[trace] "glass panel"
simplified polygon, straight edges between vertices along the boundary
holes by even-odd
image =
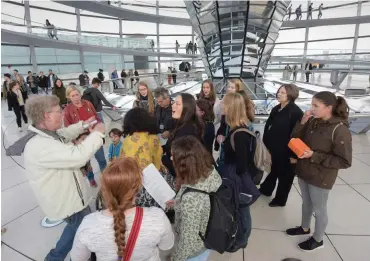
[[[81,30],[88,31],[97,31],[102,32],[119,33],[119,22],[116,20],[105,19],[101,18],[85,17],[81,16]]]
[[[305,28],[301,28],[297,29],[281,30],[279,32],[279,35],[276,41],[276,43],[285,42],[304,41],[305,37]],[[310,28],[310,34],[312,29],[314,28]]]
[[[368,35],[370,35],[370,23],[366,23],[364,24],[360,24],[359,27],[359,36]]]
[[[17,64],[29,64],[31,60],[30,57],[30,52],[29,47],[13,46],[8,46],[2,45],[1,48],[1,60],[2,64],[10,64],[8,65]]]
[[[328,39],[333,38],[350,37],[354,37],[355,27],[355,25],[335,25],[331,26],[324,26],[314,27],[310,28],[309,33],[309,40]]]
[[[361,16],[370,15],[370,3],[368,2],[366,3],[362,3],[361,10]]]
[[[367,38],[362,38],[358,39],[357,46],[357,52],[370,52],[370,37],[365,37]],[[370,60],[369,58],[368,61]]]
[[[293,44],[282,44],[276,45],[273,51],[272,55],[275,56],[295,55],[303,55],[304,49],[304,43],[297,43]]]
[[[129,21],[123,20],[122,23],[123,32],[125,33],[136,34],[139,32],[142,34],[156,34],[156,24],[154,23],[141,22],[133,21]],[[119,26],[118,24],[117,22],[117,26]]]
[[[353,47],[353,39],[349,39],[351,40],[340,40],[332,41],[312,42],[308,43],[307,53],[308,55],[313,54],[322,54],[326,51],[331,52],[347,52],[347,51],[351,52]]]

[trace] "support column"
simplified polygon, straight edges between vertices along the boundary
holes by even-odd
[[[195,44],[194,39],[194,32],[195,34],[194,29],[192,25],[192,42],[194,47],[194,42]],[[192,68],[194,68],[195,64],[194,58],[192,58]]]
[[[351,57],[351,61],[354,61],[356,57],[357,47],[359,32],[359,28],[360,24],[358,22],[355,26],[355,33],[354,37],[352,53]],[[353,71],[355,65],[351,64],[349,70],[349,74],[347,84],[347,88],[351,88],[352,76],[351,72]],[[357,10],[357,16],[361,16],[362,2],[362,0],[360,0],[358,1]]]
[[[119,36],[122,42],[123,34],[122,35],[123,31],[122,19],[120,18],[118,19],[119,23]],[[121,53],[121,61],[122,69],[125,68],[124,55],[125,54]],[[122,2],[120,1],[118,1],[118,7],[121,8]]]
[[[157,54],[158,52],[157,59],[158,74],[158,78],[161,83],[161,70],[160,57],[159,52],[160,54],[160,48],[159,31],[159,22],[157,22],[156,25],[157,41]],[[156,3],[156,14],[158,17],[159,13],[159,1],[157,0]]]
[[[119,20],[119,34],[120,38],[123,38],[122,33],[123,32],[122,27],[122,19],[121,18],[117,19]],[[121,8],[121,3],[122,5],[121,1],[118,1],[118,7]]]
[[[27,33],[32,33],[32,25],[30,11],[30,7],[29,0],[25,0],[24,3],[25,13],[25,17],[27,28]],[[36,56],[35,47],[34,45],[29,45],[30,51],[30,61],[32,65],[32,71],[34,72],[38,72],[38,68]]]
[[[77,23],[76,24],[76,29],[78,36],[78,42],[80,42],[81,34],[81,22],[80,13],[80,9],[76,8],[75,11]],[[85,70],[85,65],[83,51],[82,47],[80,47],[79,50],[80,59],[81,67],[81,72]]]
[[[307,24],[306,28],[305,35],[304,49],[303,60],[301,65],[303,70],[301,74],[301,81],[305,81],[305,65],[307,61],[307,50],[308,46],[309,32],[309,27]],[[307,11],[308,9],[308,8],[311,3],[311,1],[309,0],[307,6]]]

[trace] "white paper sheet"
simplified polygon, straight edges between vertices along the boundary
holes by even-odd
[[[168,184],[161,174],[156,168],[153,164],[148,165],[143,171],[143,185],[147,191],[160,206],[164,209],[166,208],[166,202],[174,198],[176,194]]]
[[[168,139],[166,139],[162,138],[161,134],[159,134],[157,135],[160,140],[160,145],[162,146],[166,145]]]

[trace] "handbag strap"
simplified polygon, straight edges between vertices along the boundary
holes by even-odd
[[[143,208],[137,207],[136,206],[136,211],[133,225],[131,229],[130,233],[125,249],[124,257],[123,261],[128,261],[130,260],[136,243],[140,229],[142,223],[143,215]]]

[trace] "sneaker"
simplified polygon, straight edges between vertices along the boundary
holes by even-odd
[[[22,132],[23,131],[21,127],[18,127],[19,132]]]
[[[90,182],[90,186],[93,187],[95,187],[96,189],[97,185],[97,184],[95,180],[91,180]]]
[[[306,235],[310,234],[310,230],[309,228],[307,232],[306,233],[300,225],[299,227],[291,228],[286,230],[286,235],[294,237],[292,236]]]
[[[308,252],[323,248],[324,247],[323,242],[324,241],[318,242],[312,237],[309,238],[309,239],[297,245],[303,251]]]

